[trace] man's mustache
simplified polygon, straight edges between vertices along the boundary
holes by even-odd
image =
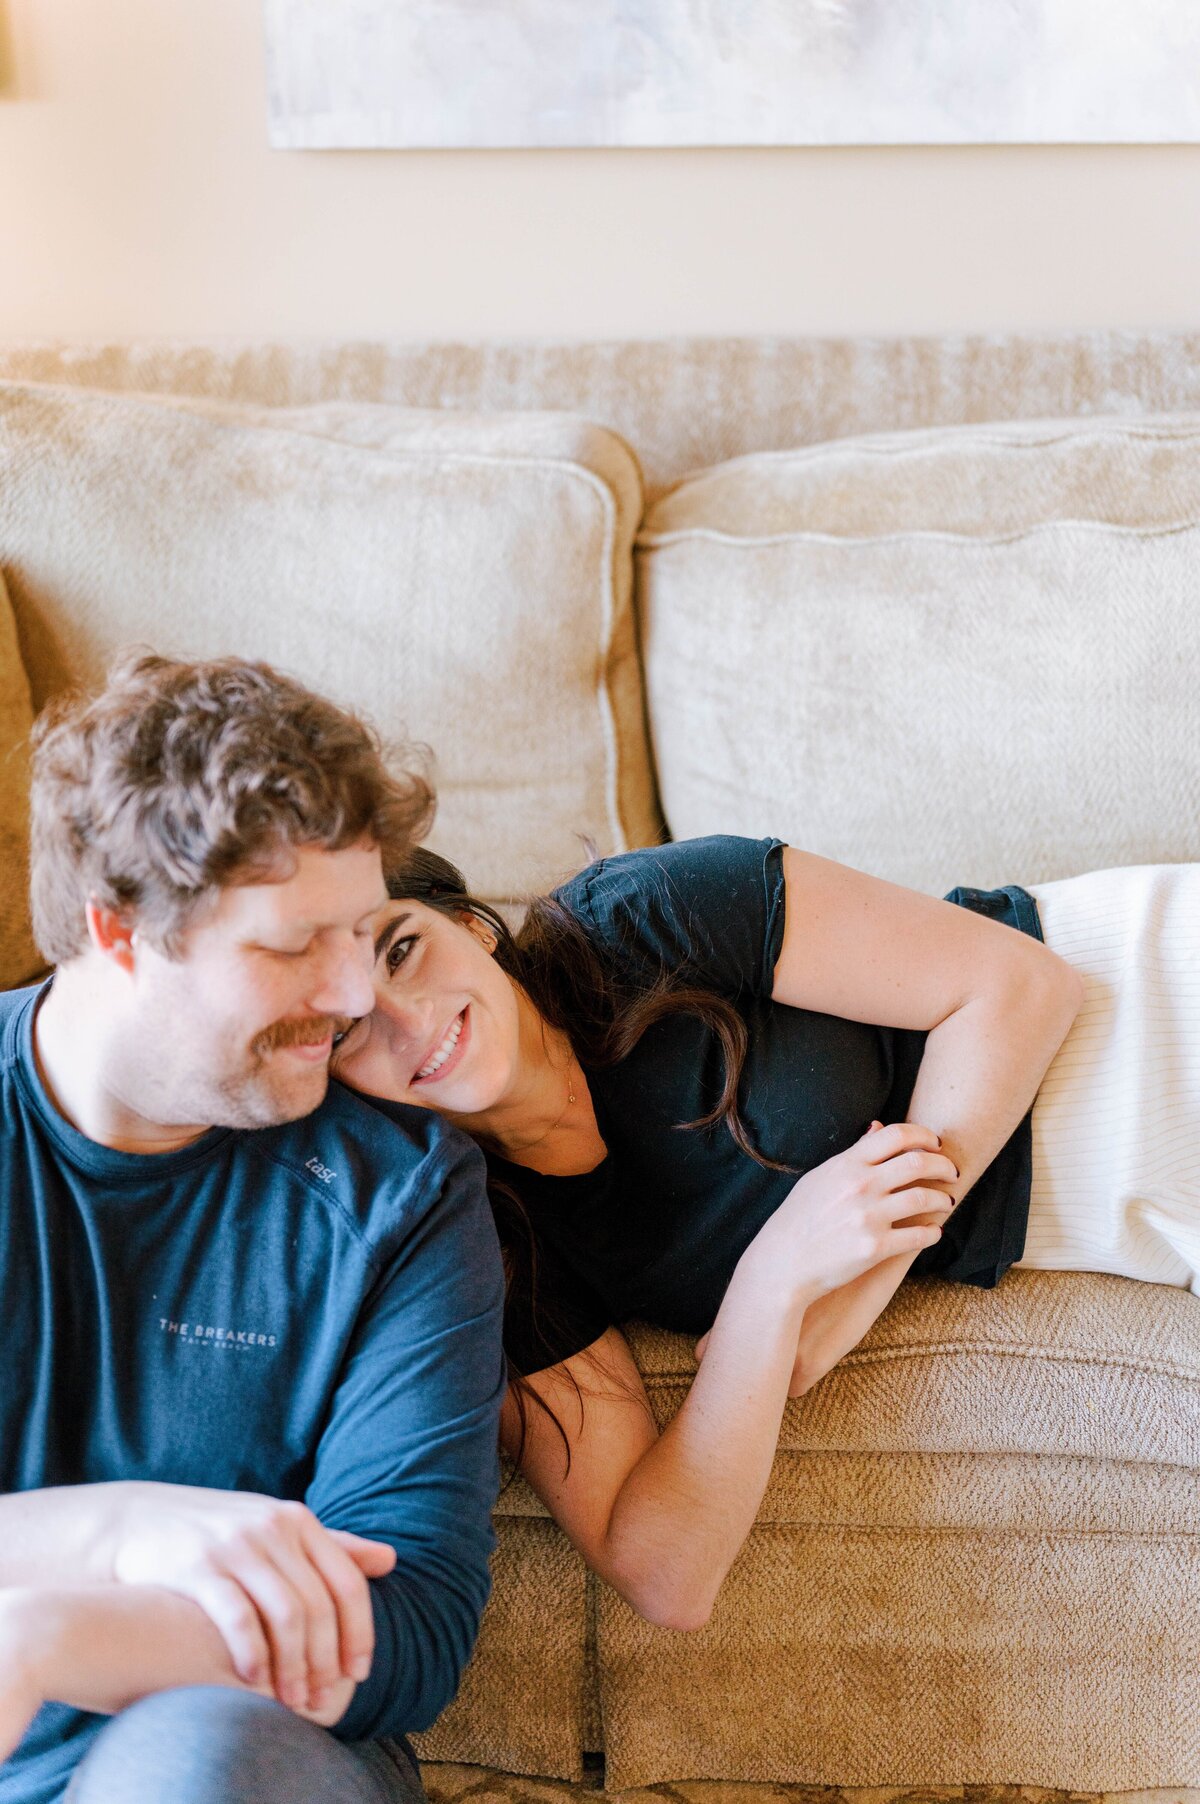
[[[252,1052],[260,1054],[291,1046],[318,1044],[330,1037],[345,1033],[354,1023],[355,1017],[311,1017],[302,1019],[278,1021],[257,1035],[252,1043]]]

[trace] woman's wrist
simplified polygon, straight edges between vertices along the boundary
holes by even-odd
[[[791,1269],[790,1263],[779,1259],[777,1249],[764,1243],[762,1235],[755,1238],[739,1259],[726,1294],[727,1300],[735,1291],[753,1299],[758,1308],[769,1313],[772,1320],[783,1318],[798,1333],[806,1310],[825,1292],[823,1286]]]

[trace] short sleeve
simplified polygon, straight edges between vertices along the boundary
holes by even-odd
[[[672,843],[603,859],[555,892],[557,899],[575,915],[613,961],[641,981],[652,981],[666,972],[734,998],[745,993],[769,998],[784,934],[785,888],[782,841],[720,835]]]

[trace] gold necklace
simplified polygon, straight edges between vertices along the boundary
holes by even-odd
[[[569,1110],[577,1101],[573,1081],[573,1069],[576,1062],[574,1052],[570,1051],[567,1071],[567,1100],[560,1114],[542,1133],[530,1140],[520,1143],[516,1146],[506,1145],[503,1150],[504,1156],[530,1149],[545,1140],[561,1123]]]

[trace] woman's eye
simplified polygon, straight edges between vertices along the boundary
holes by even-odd
[[[386,967],[389,975],[394,975],[406,958],[419,937],[416,933],[398,937],[387,949],[385,956]]]

